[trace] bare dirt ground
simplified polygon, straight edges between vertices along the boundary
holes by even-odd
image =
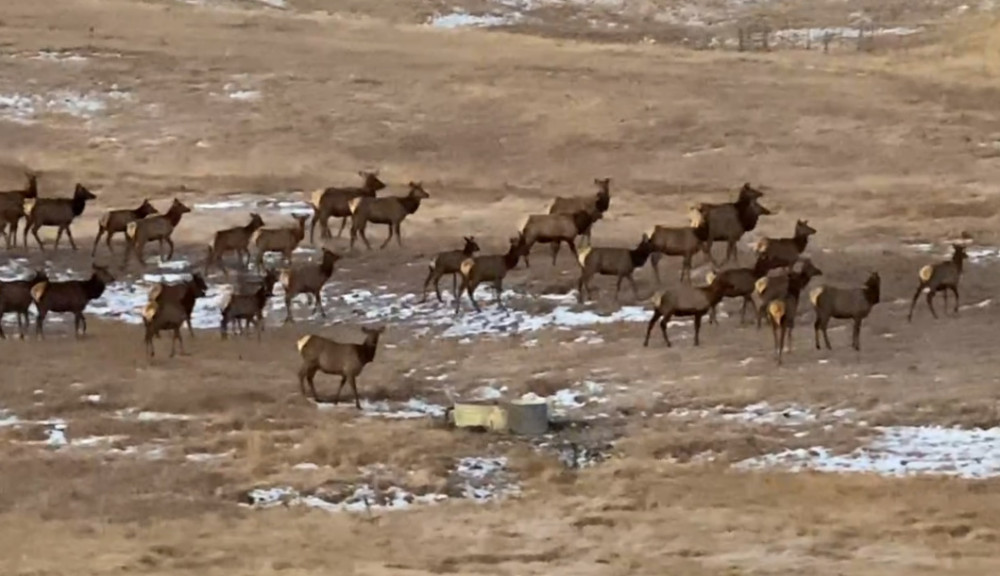
[[[330,243],[344,253],[326,302],[335,326],[307,320],[281,327],[283,311],[272,309],[263,339],[220,340],[214,328],[185,339],[187,356],[144,358],[140,327],[91,314],[88,337],[74,341],[67,321],[49,323],[45,342],[5,340],[0,347],[0,570],[5,574],[665,574],[986,574],[1000,567],[1000,480],[738,470],[741,460],[818,446],[843,455],[864,446],[882,425],[995,429],[1000,424],[996,338],[1000,193],[997,38],[987,7],[931,2],[875,14],[881,26],[924,26],[911,40],[878,44],[872,52],[780,49],[767,54],[685,48],[684,38],[705,27],[686,25],[655,43],[642,40],[661,29],[653,15],[678,8],[672,3],[541,7],[530,23],[492,30],[445,30],[424,24],[456,3],[289,0],[285,3],[92,0],[5,0],[0,11],[0,189],[19,187],[25,167],[40,172],[41,196],[68,195],[78,180],[99,195],[73,227],[80,251],[39,252],[35,244],[0,255],[0,266],[16,262],[84,275],[100,212],[150,199],[163,210],[174,196],[191,205],[223,202],[234,193],[299,202],[315,187],[355,182],[357,169],[379,167],[392,195],[419,179],[432,195],[403,226],[405,246],[347,252],[346,236]],[[750,261],[746,243],[763,234],[786,236],[800,217],[819,230],[807,252],[824,272],[819,283],[858,285],[873,268],[883,275],[882,301],[864,325],[860,355],[849,349],[849,329],[837,322],[832,353],[812,349],[812,313],[804,310],[786,366],[773,365],[770,331],[738,326],[735,301],[693,348],[690,325],[671,326],[672,350],[656,335],[644,349],[642,318],[569,327],[552,322],[535,330],[448,334],[472,316],[467,301],[454,325],[435,303],[377,311],[360,294],[419,294],[429,258],[474,233],[486,252],[502,250],[524,214],[544,211],[552,196],[590,193],[594,177],[612,177],[612,208],[594,230],[595,245],[629,245],[652,224],[684,224],[687,202],[725,200],[746,180],[762,186],[771,216],[741,244],[741,262]],[[442,406],[485,387],[507,395],[575,393],[565,417],[576,424],[544,440],[527,441],[449,430],[434,416],[386,419],[373,406]],[[371,322],[389,323],[382,347],[359,381],[367,409],[318,407],[297,393],[295,339],[308,331],[333,333]],[[362,481],[419,495],[449,494],[447,502],[357,513],[294,506],[254,509],[240,505],[252,488],[287,486],[307,495]],[[974,238],[958,316],[933,320],[923,306],[910,326],[904,319],[920,265],[946,256],[947,241],[964,233]],[[577,265],[564,253],[554,268],[540,249],[527,270],[521,265],[508,277],[509,305],[529,319],[548,313],[575,284]],[[198,264],[215,229],[245,222],[251,206],[197,208],[177,228],[178,258]],[[472,503],[456,485],[456,462],[473,457],[505,458],[509,497]],[[866,3],[775,3],[800,26],[841,26]],[[610,313],[644,304],[656,285],[648,268],[638,272],[640,302],[626,289],[616,305],[609,279],[597,279],[599,302],[562,311]],[[590,466],[572,468],[559,460],[573,444],[602,456]],[[632,33],[595,37],[590,20],[635,22]],[[137,263],[125,270],[101,248],[97,255],[124,285],[140,277]],[[685,9],[722,10],[737,3],[691,2]],[[333,394],[335,379],[319,376],[320,393]],[[478,297],[488,315],[493,298],[484,287]],[[291,219],[262,207],[269,224]],[[739,416],[766,401],[762,418]],[[663,275],[673,281],[678,262],[667,260]],[[996,461],[997,444],[974,458]],[[375,226],[368,236],[381,243],[385,229]]]

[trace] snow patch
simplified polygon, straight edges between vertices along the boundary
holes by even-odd
[[[739,469],[763,469],[774,468],[795,472],[806,470],[843,473],[872,473],[885,476],[900,477],[922,474],[948,475],[968,479],[979,479],[1000,476],[1000,428],[967,430],[958,428],[895,426],[875,428],[879,437],[847,454],[834,454],[829,449],[819,446],[807,449],[795,449],[748,459],[734,464]]]

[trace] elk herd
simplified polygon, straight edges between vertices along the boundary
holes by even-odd
[[[666,345],[672,346],[666,328],[673,317],[692,317],[695,346],[699,345],[703,317],[716,324],[716,307],[725,299],[742,299],[741,325],[749,307],[759,329],[766,318],[772,329],[777,363],[790,346],[801,297],[806,293],[814,309],[815,346],[820,349],[820,334],[828,348],[827,326],[833,318],[853,321],[852,347],[860,351],[860,327],[881,298],[881,277],[874,271],[859,286],[805,288],[821,272],[804,253],[816,229],[799,219],[790,237],[764,237],[754,245],[755,260],[750,267],[725,266],[738,260],[738,242],[772,212],[759,202],[764,194],[746,182],[733,202],[691,204],[688,224],[652,227],[632,248],[592,245],[592,231],[611,207],[611,180],[595,178],[596,193],[555,199],[545,214],[528,214],[503,253],[483,254],[474,236],[464,237],[462,247],[439,253],[429,264],[420,303],[426,302],[428,289],[433,284],[438,302],[444,303],[438,283],[445,276],[451,276],[455,310],[459,314],[463,292],[477,312],[481,309],[473,294],[482,283],[493,287],[499,307],[504,278],[522,260],[530,270],[530,252],[536,244],[548,245],[554,265],[564,244],[578,262],[577,298],[581,304],[592,296],[594,277],[608,276],[616,279],[615,300],[619,298],[622,282],[627,281],[634,297],[639,299],[634,273],[649,262],[658,285],[662,284],[659,266],[664,256],[680,258],[680,283],[657,291],[648,299],[653,311],[645,330],[645,347],[657,322]],[[420,182],[409,182],[405,196],[378,196],[386,186],[376,172],[360,172],[362,185],[322,188],[311,194],[311,215],[294,215],[294,226],[268,226],[257,212],[245,224],[215,231],[206,252],[203,269],[181,283],[158,283],[151,287],[142,315],[147,354],[155,356],[153,341],[161,331],[171,332],[171,357],[177,342],[183,353],[182,325],[194,336],[191,319],[196,300],[207,294],[206,276],[216,267],[228,278],[231,263],[241,272],[238,284],[222,296],[219,313],[221,337],[227,338],[231,326],[241,332],[253,325],[259,340],[264,329],[263,312],[276,284],[283,286],[287,322],[293,322],[291,302],[296,295],[307,294],[315,312],[325,317],[321,293],[341,255],[323,246],[317,262],[293,262],[293,252],[305,240],[307,223],[312,244],[319,225],[321,245],[333,237],[328,220],[340,217],[339,239],[348,225],[352,251],[358,238],[371,250],[366,233],[370,223],[387,227],[382,249],[393,239],[402,247],[402,224],[430,196]],[[107,267],[93,264],[89,279],[52,281],[44,270],[35,270],[29,278],[0,281],[0,319],[9,312],[16,315],[22,338],[32,304],[36,310],[36,335],[43,337],[43,323],[49,312],[74,314],[76,334],[86,334],[84,310],[115,279]],[[8,250],[16,249],[23,220],[22,248],[27,250],[29,230],[41,251],[47,250],[37,232],[44,227],[57,229],[53,249],[57,249],[64,232],[73,250],[77,248],[70,226],[96,196],[80,183],[69,197],[39,197],[37,175],[28,173],[25,188],[0,192],[0,229]],[[109,210],[101,215],[90,254],[95,257],[102,237],[109,254],[114,254],[113,237],[124,236],[121,266],[125,270],[133,258],[142,266],[147,243],[158,243],[160,261],[174,258],[173,232],[192,209],[176,198],[163,213],[146,200],[136,207]],[[382,328],[364,328],[366,339],[362,344],[340,343],[313,333],[297,341],[302,364],[299,374],[301,390],[315,393],[312,380],[318,371],[337,375],[357,393],[355,380],[363,367],[373,359]],[[926,292],[927,305],[936,319],[933,298],[939,292],[953,294],[958,312],[959,282],[967,256],[964,245],[955,243],[953,258],[921,268],[908,319],[921,293]],[[713,265],[702,286],[690,280],[694,257],[701,254]],[[721,269],[712,252],[716,242],[726,244]],[[266,254],[281,255],[280,270],[264,264]],[[253,263],[258,277],[243,276]]]

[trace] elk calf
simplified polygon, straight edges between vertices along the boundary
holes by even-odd
[[[26,326],[29,325],[29,309],[32,302],[31,289],[41,283],[50,281],[47,275],[43,270],[36,270],[31,277],[19,280],[0,281],[0,339],[5,339],[6,335],[3,330],[2,321],[4,314],[12,312],[16,314],[18,324],[20,339],[24,339]]]
[[[353,251],[356,238],[359,234],[370,251],[372,247],[366,237],[365,231],[368,223],[382,224],[388,226],[388,236],[379,248],[384,249],[394,235],[397,239],[397,243],[401,248],[401,223],[407,216],[415,213],[419,208],[422,200],[430,197],[420,182],[410,182],[408,195],[401,197],[394,197],[372,198],[360,196],[349,202],[352,221],[350,247]]]
[[[604,247],[585,247],[580,249],[578,255],[581,271],[578,283],[578,302],[583,303],[585,290],[588,297],[593,296],[589,283],[593,276],[597,274],[617,277],[615,297],[617,302],[620,292],[620,288],[623,280],[627,279],[632,287],[634,297],[638,299],[637,287],[633,275],[635,270],[645,264],[653,248],[649,236],[644,233],[639,243],[634,249]]]
[[[263,259],[265,254],[269,252],[278,252],[282,253],[286,265],[290,265],[293,252],[305,236],[305,225],[308,215],[297,215],[293,217],[296,222],[296,227],[270,228],[266,227],[258,229],[253,235],[252,241],[256,250],[256,265],[258,271],[262,270],[264,265]]]
[[[335,263],[342,257],[327,249],[323,249],[321,262],[302,265],[282,271],[280,278],[280,282],[284,289],[284,298],[286,309],[285,323],[293,322],[292,305],[293,298],[299,294],[306,294],[314,299],[314,312],[318,311],[322,316],[326,317],[325,311],[322,306],[322,288],[333,274]]]
[[[319,401],[314,384],[314,378],[317,372],[341,376],[341,381],[332,403],[338,404],[341,392],[345,384],[350,384],[354,394],[356,409],[361,409],[357,385],[357,378],[365,366],[374,360],[380,335],[384,332],[384,327],[371,328],[361,327],[366,339],[360,344],[343,343],[316,335],[308,335],[298,339],[297,346],[302,361],[298,373],[300,390],[304,396],[308,397],[306,389],[307,384],[314,400]]]
[[[827,328],[831,318],[853,320],[852,347],[860,353],[860,330],[862,322],[870,313],[872,309],[880,300],[880,278],[878,272],[872,272],[862,288],[841,288],[826,286],[817,287],[810,292],[810,297],[816,313],[816,319],[814,324],[816,349],[820,349],[819,335],[821,330],[827,350],[832,349],[827,333]]]
[[[548,214],[564,214],[571,215],[581,210],[589,212],[592,217],[591,222],[596,222],[610,207],[610,178],[595,178],[594,183],[597,187],[597,191],[593,196],[573,197],[557,197],[550,206]],[[581,235],[587,239],[588,245],[591,240],[591,229],[587,228]]]
[[[445,275],[451,275],[453,283],[452,293],[455,299],[460,297],[457,284],[462,262],[478,253],[480,249],[473,236],[463,237],[464,245],[461,250],[452,250],[439,253],[429,265],[428,275],[423,286],[423,294],[420,303],[426,302],[428,285],[433,282],[438,301],[443,303],[439,287],[439,280]]]
[[[524,236],[520,234],[516,237],[510,239],[510,244],[507,253],[502,254],[478,255],[464,260],[460,266],[462,281],[458,293],[459,295],[465,290],[476,311],[481,312],[480,308],[473,295],[477,287],[484,282],[490,282],[495,290],[497,306],[504,307],[501,298],[503,280],[507,273],[515,267],[524,251]],[[455,314],[460,311],[460,297],[455,298]]]
[[[46,250],[38,234],[39,229],[43,227],[57,227],[57,233],[53,249],[58,249],[58,244],[65,230],[73,251],[78,249],[70,229],[70,225],[74,219],[82,214],[85,208],[87,201],[96,199],[95,195],[78,183],[75,188],[73,196],[69,198],[37,198],[26,201],[26,220],[23,241],[26,248],[29,230],[42,251]]]
[[[46,317],[49,312],[74,314],[74,334],[78,336],[86,335],[87,325],[83,312],[89,302],[102,296],[107,285],[115,280],[106,267],[93,264],[90,278],[83,280],[53,281],[44,281],[34,285],[30,291],[37,310],[36,329],[36,336],[43,338],[43,324]]]
[[[945,309],[947,313],[948,301],[948,290],[955,295],[954,313],[959,314],[959,298],[958,285],[963,273],[964,262],[968,257],[965,246],[958,244],[953,244],[953,252],[951,260],[924,266],[919,270],[919,283],[912,300],[907,319],[911,322],[916,303],[922,291],[927,290],[926,302],[934,318],[938,318],[932,302],[934,295],[938,292],[943,292],[945,301]]]
[[[370,172],[360,171],[358,173],[364,181],[361,187],[331,187],[317,190],[313,193],[311,202],[314,208],[314,216],[310,228],[310,243],[315,243],[314,234],[317,223],[321,224],[321,238],[326,239],[333,237],[328,224],[329,217],[341,217],[341,226],[337,237],[341,237],[348,220],[351,216],[350,201],[358,197],[375,198],[377,192],[387,187],[378,177],[378,171]]]
[[[243,226],[234,227],[217,231],[213,238],[213,242],[209,246],[205,266],[205,274],[208,274],[210,266],[214,265],[222,269],[227,278],[229,273],[224,261],[224,257],[227,252],[236,252],[240,266],[244,266],[244,257],[248,265],[250,260],[248,246],[252,236],[264,226],[264,222],[258,213],[250,213],[250,223]]]
[[[126,228],[126,237],[130,248],[125,251],[122,266],[126,267],[128,263],[130,254],[134,254],[141,265],[145,265],[144,256],[144,247],[148,242],[157,241],[159,245],[160,261],[164,261],[163,254],[164,241],[169,245],[169,253],[166,259],[171,259],[174,252],[174,245],[171,236],[184,214],[192,210],[175,198],[166,213],[151,215],[139,220],[131,221]]]
[[[648,347],[651,331],[659,319],[661,332],[668,347],[672,346],[667,334],[667,325],[673,316],[693,316],[695,332],[694,341],[695,347],[700,345],[700,333],[702,317],[709,312],[710,308],[720,301],[728,286],[726,278],[719,275],[711,283],[704,286],[696,287],[681,285],[677,289],[657,292],[650,300],[654,307],[652,317],[648,324],[643,346]]]
[[[114,253],[111,242],[113,235],[120,233],[125,235],[129,223],[159,212],[147,199],[135,209],[116,209],[105,212],[99,220],[99,229],[94,241],[92,251],[92,258],[95,254],[101,237],[105,236],[107,249],[110,253]]]

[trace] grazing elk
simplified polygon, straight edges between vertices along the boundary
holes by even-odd
[[[210,266],[214,265],[222,269],[227,278],[229,272],[224,260],[225,253],[236,252],[237,258],[241,266],[248,265],[250,260],[248,247],[252,236],[265,225],[259,213],[250,213],[250,222],[245,225],[220,230],[215,233],[212,244],[209,244],[205,266],[205,274],[208,274]]]
[[[814,324],[816,349],[820,349],[819,335],[821,330],[827,350],[832,349],[826,330],[831,318],[853,320],[852,347],[860,353],[860,330],[862,322],[870,313],[873,308],[880,300],[880,278],[878,272],[872,272],[862,288],[842,288],[827,286],[821,286],[814,289],[809,294],[816,313],[816,319]]]
[[[107,285],[115,280],[106,267],[93,264],[91,276],[84,280],[44,281],[34,285],[30,291],[37,310],[36,329],[36,336],[44,339],[43,328],[44,321],[49,312],[74,314],[74,334],[78,336],[86,335],[87,325],[83,312],[89,302],[102,296]]]
[[[25,171],[27,182],[25,189],[0,191],[0,234],[5,234],[6,245],[7,249],[17,246],[17,232],[20,219],[25,218],[25,201],[38,198],[37,175]],[[6,230],[9,225],[10,229]]]
[[[706,252],[711,256],[712,242],[717,241],[723,241],[727,242],[726,256],[723,265],[732,258],[738,261],[737,243],[744,234],[755,229],[760,216],[773,214],[770,210],[759,204],[758,199],[763,196],[763,193],[751,187],[749,183],[745,183],[741,188],[738,198],[735,202],[718,204],[710,203],[700,203],[694,207],[702,213],[706,223],[705,227],[701,229],[701,238],[706,244]]]
[[[163,249],[165,241],[169,247],[169,253],[166,258],[168,260],[172,258],[174,251],[174,245],[171,236],[184,214],[189,213],[191,209],[175,198],[166,213],[150,215],[142,219],[130,222],[126,228],[126,238],[130,247],[125,251],[122,266],[127,267],[130,255],[134,254],[141,265],[145,265],[144,256],[145,244],[156,240],[159,244],[159,250],[160,262],[164,261]]]
[[[341,392],[345,384],[350,384],[354,394],[356,408],[360,410],[361,406],[356,381],[365,366],[375,359],[379,338],[384,331],[384,327],[361,327],[366,339],[361,344],[343,343],[324,337],[310,334],[299,339],[297,345],[302,362],[298,374],[300,389],[303,395],[308,397],[306,389],[307,384],[314,400],[319,401],[314,384],[314,378],[317,372],[341,376],[341,381],[332,403],[338,404]]]
[[[388,236],[379,248],[383,250],[395,234],[398,246],[402,247],[401,236],[401,223],[407,216],[415,213],[419,208],[422,200],[430,197],[420,182],[410,182],[408,194],[402,197],[389,197],[375,198],[360,196],[353,199],[349,202],[352,220],[350,246],[353,251],[356,239],[359,235],[370,251],[371,246],[366,236],[365,231],[368,223],[382,224],[388,226]]]
[[[453,283],[452,293],[456,300],[461,296],[458,290],[458,278],[461,274],[461,264],[481,250],[473,236],[463,237],[464,245],[461,250],[452,250],[439,253],[429,264],[429,270],[423,286],[423,294],[420,303],[426,303],[428,287],[433,281],[438,302],[443,302],[439,287],[439,281],[445,275],[451,275]]]
[[[129,223],[158,213],[157,209],[146,198],[136,209],[115,209],[104,212],[99,221],[99,228],[92,247],[92,258],[95,254],[101,237],[105,237],[107,249],[110,253],[114,253],[111,242],[114,235],[120,233],[125,235]]]
[[[37,198],[26,201],[26,217],[24,234],[23,238],[24,246],[27,247],[27,238],[29,231],[36,240],[41,250],[46,250],[38,234],[39,229],[43,227],[57,227],[57,233],[53,249],[58,249],[58,245],[64,230],[74,251],[78,249],[70,229],[71,223],[84,212],[87,201],[97,199],[95,195],[82,185],[78,183],[75,188],[73,196],[69,198]]]
[[[581,268],[580,277],[578,281],[578,301],[583,304],[585,291],[588,297],[592,296],[590,281],[594,275],[616,276],[617,280],[615,295],[615,301],[619,297],[622,281],[627,279],[632,287],[634,297],[638,299],[637,287],[633,276],[636,269],[642,267],[646,262],[652,250],[652,244],[648,235],[644,234],[635,249],[585,246],[579,250],[578,258]]]
[[[958,285],[963,273],[964,262],[968,257],[965,246],[958,244],[953,244],[953,254],[949,260],[923,266],[919,272],[919,283],[912,299],[907,319],[911,323],[915,306],[922,291],[927,290],[926,302],[934,318],[938,318],[932,302],[934,295],[938,292],[943,292],[945,301],[945,309],[947,313],[948,301],[948,291],[952,292],[955,298],[954,313],[959,314],[959,296]]]
[[[341,237],[348,220],[351,216],[350,201],[358,197],[364,197],[375,198],[377,192],[385,188],[386,184],[378,178],[378,171],[370,172],[360,171],[358,173],[364,181],[361,187],[331,187],[316,190],[312,195],[312,203],[314,210],[314,216],[310,228],[310,243],[315,243],[314,234],[317,223],[321,224],[321,238],[326,239],[333,238],[328,223],[330,217],[341,217],[341,225],[337,236]]]
[[[556,197],[550,206],[548,214],[566,214],[571,215],[582,210],[591,213],[593,223],[598,220],[598,215],[602,216],[609,209],[611,196],[610,191],[610,178],[595,178],[594,183],[597,187],[597,191],[593,196],[573,197]],[[588,245],[591,240],[591,231],[589,227],[580,235],[586,238]]]

